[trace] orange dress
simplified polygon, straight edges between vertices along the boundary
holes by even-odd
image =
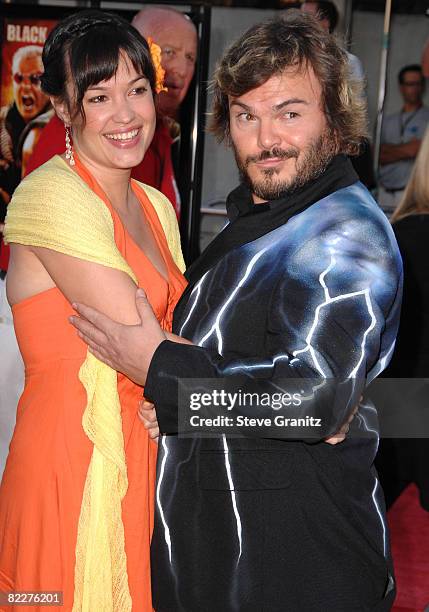
[[[86,393],[77,375],[86,355],[86,346],[78,337],[68,318],[73,312],[69,303],[56,287],[21,301],[13,307],[14,324],[18,341],[25,365],[25,387],[17,409],[17,421],[0,490],[0,593],[12,591],[63,591],[63,606],[48,608],[69,611],[73,604],[75,553],[78,523],[85,481],[93,447],[83,430],[81,422],[86,403]],[[129,485],[122,507],[129,586],[134,612],[152,611],[150,573],[150,540],[152,532],[157,445],[150,439],[137,414],[138,405],[143,389],[119,373],[118,384]],[[146,214],[168,270],[168,281],[160,274],[134,242],[99,186],[84,167],[78,162],[77,169],[81,177],[106,203],[113,216],[115,243],[143,287],[162,327],[170,331],[173,310],[185,286],[185,280],[173,261],[158,217],[143,189],[133,182],[133,188]],[[25,609],[40,610],[47,608],[32,606]],[[15,610],[8,606],[4,610]]]

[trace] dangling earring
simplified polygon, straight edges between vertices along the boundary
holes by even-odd
[[[66,154],[66,158],[71,166],[75,166],[75,162],[73,154],[73,150],[71,142],[70,133],[70,127],[66,125],[65,126],[65,136]]]

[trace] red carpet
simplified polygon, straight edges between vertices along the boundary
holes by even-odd
[[[391,535],[391,542],[398,592],[392,612],[422,612],[429,607],[429,514],[419,506],[418,491],[415,485],[410,485],[395,502],[388,513],[388,519]]]

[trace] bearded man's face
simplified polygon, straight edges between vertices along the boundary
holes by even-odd
[[[229,97],[231,139],[238,167],[242,178],[250,187],[255,203],[276,199],[281,194],[290,193],[321,174],[336,152],[336,139],[329,130],[321,100],[321,86],[311,67],[300,71],[292,70],[273,76],[262,85],[238,97]]]

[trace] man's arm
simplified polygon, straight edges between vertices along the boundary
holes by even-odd
[[[135,303],[135,294],[136,286],[132,279],[124,272],[57,252],[51,249],[36,247],[28,247],[17,244],[11,243],[11,266],[9,271],[8,292],[14,302],[26,298],[25,290],[31,294],[57,286],[70,303],[77,300],[84,301],[115,321],[130,325],[137,323],[139,319]],[[158,342],[166,338],[164,333],[159,329]]]
[[[397,307],[401,281],[400,267],[393,238],[380,221],[375,224],[364,219],[352,219],[338,224],[298,250],[294,260],[285,261],[286,268],[278,283],[277,291],[272,295],[271,308],[266,319],[268,323],[266,352],[262,357],[239,356],[226,352],[222,354],[211,348],[180,344],[167,340],[157,343],[155,352],[146,350],[147,344],[154,346],[153,336],[157,334],[158,325],[147,303],[139,306],[142,325],[133,327],[119,326],[87,308],[79,306],[77,311],[94,324],[81,320],[73,321],[97,356],[145,386],[145,396],[156,404],[161,433],[176,433],[178,426],[177,410],[179,381],[185,379],[231,380],[240,375],[240,389],[271,393],[281,391],[285,380],[301,379],[307,390],[315,382],[329,381],[308,397],[300,415],[323,417],[325,428],[319,432],[322,439],[338,431],[350,415],[358,402],[368,373],[391,348],[396,331]],[[291,283],[290,269],[294,270],[295,285]]]
[[[283,390],[283,383],[289,379],[301,379],[309,388],[316,379],[328,381],[307,402],[300,416],[323,417],[325,429],[320,432],[321,438],[332,434],[340,428],[357,403],[366,381],[367,373],[377,364],[381,351],[381,333],[393,343],[396,323],[386,325],[386,318],[398,291],[400,276],[396,262],[397,253],[383,229],[365,221],[356,219],[349,223],[339,224],[319,240],[319,244],[304,245],[294,260],[286,263],[294,270],[295,286],[291,285],[287,269],[272,300],[272,307],[267,319],[270,328],[267,332],[267,353],[259,358],[217,353],[204,347],[178,345],[167,340],[158,347],[150,364],[145,390],[146,396],[156,404],[161,433],[173,433],[177,431],[178,380],[192,378],[213,380],[241,376],[239,389],[270,393]],[[319,254],[310,259],[308,252]],[[368,236],[372,236],[372,245],[368,244]]]
[[[410,159],[414,159],[417,155],[422,141],[418,139],[414,139],[406,143],[398,144],[385,143],[380,146],[380,165],[384,165]]]
[[[141,352],[141,347],[146,344],[145,339],[150,336],[159,337],[159,325],[143,291],[139,288],[136,294],[136,305],[140,320],[144,322],[144,326],[127,326],[116,323],[104,315],[90,307],[82,305],[74,305],[83,318],[72,317],[71,321],[79,330],[80,337],[89,344],[91,351],[100,359],[118,371],[126,373],[129,378],[142,383],[150,364],[146,351]],[[156,413],[154,405],[150,402],[141,400],[139,411],[139,415],[151,438],[157,441],[160,432]],[[335,445],[343,441],[346,437],[351,423],[358,409],[357,404],[337,431],[323,440],[328,444]],[[167,339],[182,344],[192,345],[191,342],[174,334],[166,332]],[[142,359],[140,362],[139,353]]]

